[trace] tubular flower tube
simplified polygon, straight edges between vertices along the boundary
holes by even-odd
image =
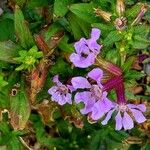
[[[77,90],[78,89],[86,89],[85,91],[81,92],[77,92],[75,96],[75,102],[78,103],[83,102],[85,106],[84,107],[84,108],[79,111],[83,114],[87,114],[91,112],[95,104],[98,103],[99,105],[100,114],[101,112],[103,114],[109,111],[112,107],[112,103],[107,97],[107,92],[105,91],[103,91],[103,85],[101,83],[101,79],[103,76],[103,71],[101,69],[97,68],[94,69],[88,73],[87,78],[81,77],[76,77],[72,78],[71,82],[73,87]],[[92,79],[95,83],[93,84],[90,83],[87,79],[88,78]],[[98,114],[96,117],[93,113],[93,117],[94,115],[97,119]],[[99,115],[102,116],[101,114]]]
[[[95,62],[95,60],[97,56],[100,52],[100,50],[102,46],[97,43],[97,39],[98,40],[100,36],[100,32],[101,32],[99,29],[95,28],[93,28],[91,34],[91,38],[89,39],[82,38],[77,42],[74,44],[75,49],[75,53],[72,53],[70,56],[70,60],[75,66],[76,67],[82,68],[86,68],[94,64]]]
[[[99,56],[100,57],[96,58],[96,63],[94,64],[104,69],[112,74],[116,76],[121,76],[122,74],[122,70],[120,68],[113,64],[103,59]]]
[[[56,102],[60,105],[63,105],[67,103],[72,104],[71,96],[71,92],[70,94],[69,91],[71,89],[67,88],[70,86],[67,86],[61,83],[58,78],[58,75],[56,75],[55,77],[54,75],[53,81],[56,85],[51,87],[48,91],[48,93],[52,96],[51,99],[51,100]]]

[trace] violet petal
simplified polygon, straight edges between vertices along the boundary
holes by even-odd
[[[133,108],[134,109],[138,109],[143,112],[147,111],[146,110],[146,106],[143,104],[136,105],[132,104],[128,104],[127,106],[131,109]]]
[[[97,40],[99,39],[101,32],[102,31],[97,28],[93,28],[91,32],[91,38]]]
[[[95,62],[95,57],[97,57],[93,54],[95,53],[91,53],[85,58],[80,55],[81,54],[72,53],[70,56],[70,60],[74,65],[76,67],[82,68],[86,68],[94,64]]]
[[[52,86],[48,91],[49,94],[52,95],[58,90],[58,87],[56,86]]]
[[[89,72],[87,76],[88,77],[96,81],[100,80],[98,81],[100,81],[103,76],[103,71],[99,68],[95,68]]]
[[[71,82],[74,88],[77,89],[81,89],[90,88],[91,86],[91,85],[86,78],[82,77],[75,77],[71,79]]]
[[[125,130],[131,129],[135,126],[134,125],[132,118],[126,113],[128,112],[124,112],[124,115],[122,119],[122,123]]]
[[[81,38],[79,41],[74,44],[75,49],[78,54],[80,54],[84,51],[89,51],[89,49],[86,44],[86,40],[87,41],[85,38]]]
[[[103,124],[101,125],[106,125],[110,119],[112,115],[115,110],[116,109],[111,109],[113,110],[110,110],[107,114],[105,119],[101,122]]]
[[[56,74],[53,78],[53,82],[57,84],[59,86],[63,84],[59,81],[59,76],[57,75]]]
[[[138,123],[142,123],[146,121],[146,118],[144,116],[141,111],[134,109],[130,109],[132,112],[135,119]]]
[[[122,118],[120,112],[121,111],[119,111],[116,116],[115,118],[116,122],[116,125],[115,130],[121,130],[122,126]]]

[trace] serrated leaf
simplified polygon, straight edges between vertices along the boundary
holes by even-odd
[[[35,45],[34,42],[32,35],[29,29],[26,21],[25,20],[22,12],[18,6],[15,7],[14,19],[15,31],[17,35],[17,36],[19,39],[21,46],[26,49],[30,49],[31,47]]]
[[[17,95],[11,95],[10,98],[10,115],[11,119],[10,122],[12,126],[14,129],[15,130],[23,130],[25,127],[30,115],[30,105],[28,100],[27,95],[23,86],[22,84],[20,89],[14,89],[17,90],[15,94]],[[12,90],[14,90],[13,88]]]
[[[16,63],[16,62],[13,58],[18,56],[18,52],[20,48],[20,47],[15,44],[11,41],[3,41],[5,42],[0,42],[0,60],[3,61],[11,63]]]
[[[144,37],[148,37],[147,36],[150,30],[150,27],[147,25],[137,25],[139,26],[135,26],[134,29],[134,34],[137,35]]]
[[[70,9],[71,13],[72,12],[80,18],[89,23],[99,22],[98,21],[99,19],[95,16],[93,8],[94,8],[94,5],[91,3],[80,3],[76,4],[72,4],[69,9]]]
[[[141,8],[141,4],[135,4],[137,5],[133,5],[133,7],[129,8],[126,12],[126,16],[130,18],[135,18],[136,16],[139,12]]]
[[[128,71],[125,75],[125,79],[128,80],[135,79],[133,80],[137,79],[141,79],[140,78],[145,76],[145,74],[137,71],[132,70]]]
[[[133,65],[133,61],[135,60],[135,57],[129,57],[126,61],[122,66],[123,72],[125,72],[129,71],[129,68],[130,70],[132,63]]]
[[[109,46],[113,44],[118,41],[119,41],[123,38],[122,34],[121,34],[117,31],[111,31],[104,40],[104,42],[103,40],[104,46]]]
[[[143,49],[147,48],[150,44],[150,41],[149,40],[138,35],[134,36],[134,41],[132,43],[133,48],[138,49]]]

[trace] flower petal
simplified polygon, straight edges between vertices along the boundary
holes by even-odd
[[[91,92],[85,91],[83,92],[77,92],[74,99],[75,99],[75,101],[77,104],[81,102],[87,103],[86,102],[90,99],[91,95]]]
[[[63,84],[59,81],[59,76],[57,75],[56,74],[53,78],[53,82],[57,84],[59,86]]]
[[[107,98],[106,97],[102,100],[101,100],[103,103],[103,107],[105,108],[105,112],[106,114],[109,110],[110,112],[110,109],[115,108],[116,105],[113,103],[111,102],[113,101],[111,101]]]
[[[98,40],[100,36],[101,32],[102,31],[97,28],[93,28],[91,32],[91,39],[93,39]]]
[[[52,86],[48,91],[49,94],[52,95],[58,90],[58,87],[56,86]]]
[[[98,81],[100,81],[103,76],[103,71],[99,68],[95,68],[89,72],[87,76],[88,77],[96,81],[100,80]]]
[[[122,126],[122,118],[120,112],[121,111],[119,111],[116,116],[115,118],[116,122],[116,125],[115,130],[121,130]]]
[[[66,104],[67,103],[72,104],[71,94],[69,93],[67,93],[65,97]]]
[[[135,126],[134,125],[132,118],[126,113],[128,112],[124,112],[124,115],[122,119],[122,123],[125,130],[131,129]]]
[[[74,88],[77,89],[81,89],[90,88],[91,86],[91,85],[86,78],[82,77],[75,77],[73,78],[72,78],[71,82]]]
[[[91,117],[93,120],[97,120],[101,118],[102,116],[103,118],[104,112],[104,111],[100,109],[100,106],[102,109],[103,107],[102,108],[101,105],[101,101],[99,101],[95,103],[92,109],[91,116]]]
[[[100,52],[100,48],[101,50],[102,46],[98,44],[95,40],[91,39],[89,39],[88,41],[87,39],[87,44],[90,50],[96,55],[98,55]]]
[[[81,54],[72,53],[70,56],[70,60],[74,65],[76,67],[82,68],[86,68],[94,64],[95,62],[95,57],[96,57],[94,53],[87,54],[89,55],[85,58],[80,55]]]
[[[146,111],[146,106],[143,104],[136,105],[132,104],[128,104],[127,106],[132,109],[132,108],[135,109],[133,108],[138,109],[141,111],[144,112]]]
[[[101,125],[106,125],[110,119],[112,115],[115,110],[116,109],[111,109],[113,110],[110,110],[107,114],[105,119],[101,122],[103,124]]]
[[[87,40],[85,38],[81,38],[79,41],[74,44],[75,49],[78,54],[80,54],[84,51],[85,52],[89,52],[89,48],[87,47],[86,42]]]
[[[51,98],[51,100],[57,102],[61,99],[60,94],[61,93],[57,92],[53,94]]]
[[[132,112],[135,119],[138,123],[142,123],[146,121],[146,118],[144,116],[141,111],[134,109],[130,109]]]
[[[84,108],[79,111],[83,114],[86,114],[90,112],[91,112],[91,110],[95,102],[91,97],[91,92],[89,92],[83,91],[85,92],[80,92],[76,93],[75,98],[75,102],[78,103],[83,102],[85,106],[84,107]]]

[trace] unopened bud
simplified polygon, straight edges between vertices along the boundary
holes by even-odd
[[[111,20],[110,16],[111,18],[112,14],[108,12],[106,12],[98,8],[96,10],[94,7],[94,14],[95,12],[96,16],[99,16],[103,18],[104,20],[109,22]]]
[[[148,6],[147,8],[144,4],[141,8],[141,9],[134,21],[133,21],[131,25],[133,26],[134,25],[140,22],[140,21],[145,14],[148,9]]]
[[[117,0],[116,9],[116,11],[120,17],[121,16],[123,15],[125,11],[125,7],[124,0]]]

